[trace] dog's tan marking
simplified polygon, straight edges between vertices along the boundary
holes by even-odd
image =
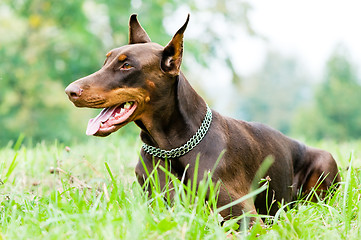
[[[118,59],[119,61],[123,61],[127,59],[127,55],[123,54],[119,56]]]
[[[109,92],[105,95],[104,96],[107,100],[107,105],[106,107],[115,105],[129,101],[134,101],[141,105],[145,102],[147,95],[148,97],[148,93],[145,89],[139,88],[119,88]]]
[[[111,51],[107,53],[106,56],[107,57],[109,57],[112,53],[112,51]]]
[[[155,83],[152,81],[147,79],[146,82],[147,85],[151,88],[155,88]]]

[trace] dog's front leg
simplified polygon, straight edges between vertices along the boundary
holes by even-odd
[[[255,223],[259,222],[264,227],[264,222],[258,214],[255,207],[253,199],[247,199],[247,200],[232,206],[221,211],[220,214],[224,220],[228,220],[246,214],[243,218],[239,221],[240,229],[248,228],[252,227]],[[226,190],[221,188],[218,198],[218,202],[217,204],[219,208],[239,199],[245,195],[239,194],[235,196]]]
[[[161,193],[164,192],[165,194],[164,198],[171,200],[173,199],[174,193],[173,186],[170,175],[164,171],[164,169],[169,172],[173,175],[177,175],[169,166],[164,159],[157,159],[151,160],[147,158],[143,157],[139,160],[135,169],[135,172],[138,182],[144,189],[148,194],[148,196],[152,196],[152,189],[155,189]]]

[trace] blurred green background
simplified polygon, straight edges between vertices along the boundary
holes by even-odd
[[[186,13],[191,12],[191,24],[196,25],[203,38],[191,37],[185,39],[185,54],[183,69],[191,82],[211,106],[221,102],[212,95],[212,85],[207,83],[208,79],[203,79],[199,69],[212,73],[212,67],[218,64],[228,75],[232,91],[231,110],[233,115],[246,120],[259,121],[270,125],[287,134],[313,139],[331,138],[340,142],[361,136],[361,87],[356,65],[352,62],[346,47],[338,45],[326,63],[322,79],[312,80],[302,69],[297,58],[285,56],[270,48],[262,65],[254,74],[243,75],[238,72],[231,56],[231,50],[224,48],[225,40],[232,41],[233,30],[223,34],[216,30],[222,27],[244,29],[245,33],[256,38],[263,39],[253,28],[249,16],[252,6],[251,2],[234,0],[224,1],[219,0],[207,1],[186,0],[182,1],[109,0],[67,1],[31,0],[1,0],[0,5],[0,146],[4,146],[24,133],[28,140],[33,142],[58,140],[62,142],[82,141],[86,139],[85,130],[88,119],[94,116],[97,110],[75,108],[66,97],[64,89],[70,82],[92,73],[100,68],[108,50],[128,43],[128,20],[131,13],[138,13],[139,19],[153,41],[164,45],[170,40],[171,36],[186,18]],[[219,26],[213,26],[215,18],[219,22]],[[129,129],[130,134],[136,134],[136,130]]]

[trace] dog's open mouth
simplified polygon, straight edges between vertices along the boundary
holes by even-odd
[[[127,119],[131,116],[137,107],[136,103],[132,101],[129,101],[122,104],[106,108],[101,111],[98,116],[94,118],[89,120],[86,132],[87,135],[107,135],[114,131],[118,129],[121,124],[125,123]]]

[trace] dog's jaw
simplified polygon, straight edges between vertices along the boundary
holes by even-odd
[[[86,132],[87,135],[102,136],[106,136],[116,131],[120,128],[133,120],[133,115],[138,106],[136,102],[130,101],[125,103],[106,108],[101,111],[98,116],[94,118],[89,120],[88,125]]]

